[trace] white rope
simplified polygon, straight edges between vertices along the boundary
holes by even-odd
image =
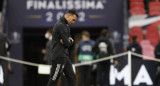
[[[7,57],[1,56],[0,55],[0,59],[1,59],[14,62],[27,65],[38,67],[39,65],[40,64],[30,62],[19,60]]]
[[[89,64],[95,63],[107,60],[119,57],[127,54],[127,52],[123,52],[125,53],[119,53],[121,54],[114,55],[107,57],[106,57],[99,59],[91,61],[85,62],[74,64],[72,64],[76,67],[84,65]],[[6,60],[9,61],[18,63],[32,66],[38,67],[39,65],[43,65],[43,64],[39,64],[25,61],[15,59],[7,57],[1,56],[0,55],[0,59]],[[46,64],[44,64],[44,65],[45,65]]]
[[[116,58],[122,56],[127,55],[127,52],[123,52],[125,53],[122,53],[115,55],[110,56],[102,58],[96,60],[84,62],[75,64],[73,65],[76,67],[89,64],[96,63],[103,61],[104,61]]]
[[[96,63],[103,61],[109,60],[112,59],[117,58],[121,56],[127,55],[129,53],[125,52],[123,53],[122,53],[110,56],[102,58],[96,60],[90,61],[80,63],[72,64],[76,67],[81,66],[83,65],[86,65]],[[42,65],[44,64],[39,64],[25,61],[15,59],[7,57],[1,56],[0,55],[0,59],[6,60],[9,61],[18,63],[32,66],[39,67],[37,66]],[[132,52],[131,53],[132,55],[137,56],[140,58],[143,58],[158,62],[160,62],[160,59],[152,58],[153,57],[143,56],[143,55]],[[45,63],[44,65],[46,65]]]
[[[132,55],[137,56],[140,58],[143,58],[148,59],[153,61],[160,62],[160,59],[158,59],[151,57],[146,56],[132,52],[131,53]]]

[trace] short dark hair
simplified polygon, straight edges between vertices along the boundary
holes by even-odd
[[[71,9],[67,11],[66,14],[68,14],[68,13],[72,15],[76,15],[77,18],[78,16],[78,15],[76,11],[77,10]]]
[[[46,31],[52,34],[53,29],[51,28],[50,28]]]
[[[102,29],[101,34],[101,36],[106,36],[107,33],[108,35],[108,30],[106,29]]]
[[[90,37],[90,33],[88,31],[84,30],[82,33],[82,35],[85,35],[86,37]]]
[[[134,35],[132,37],[133,42],[136,42],[137,41],[137,37],[138,36]]]

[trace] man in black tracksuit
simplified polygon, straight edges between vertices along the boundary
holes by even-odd
[[[45,51],[44,53],[43,51],[44,55],[44,59],[43,59],[47,64],[51,65],[52,63],[51,59],[51,55],[52,55],[50,51],[51,50],[52,40],[52,29],[51,28],[47,30],[45,34],[45,38],[49,40],[47,41]]]
[[[52,41],[51,51],[52,55],[52,67],[50,76],[49,81],[47,86],[56,86],[56,84],[61,74],[62,75],[64,73],[66,78],[67,78],[69,86],[76,86],[76,77],[73,70],[71,62],[69,59],[69,53],[68,48],[73,44],[73,40],[70,35],[70,29],[68,25],[69,24],[73,24],[78,17],[78,15],[75,10],[68,10],[64,16],[59,19],[55,25],[53,30]]]
[[[160,81],[160,63],[158,63],[158,66],[155,80],[154,81],[154,86],[158,86],[158,84]],[[155,51],[154,52],[157,59],[160,59],[160,41],[155,48]]]
[[[134,71],[132,71],[132,83],[133,81],[136,77],[137,76],[137,72],[138,72],[141,66],[142,63],[143,65],[143,61],[142,58],[140,58],[136,56],[132,55],[132,68],[134,68]],[[133,37],[132,35],[132,39],[133,43],[132,43],[127,47],[127,51],[130,51],[135,53],[142,54],[142,49],[140,45],[138,44],[137,39],[138,38],[135,34]]]
[[[9,51],[10,45],[9,41],[6,35],[3,34],[3,33],[0,32],[0,56],[7,56],[7,51]],[[0,59],[0,64],[2,66],[3,74],[4,74],[3,77],[0,77],[0,78],[3,78],[4,81],[2,86],[8,86],[10,84],[8,83],[8,70],[11,70],[9,62],[5,60]],[[1,83],[0,83],[1,84]],[[1,86],[1,85],[0,86]]]
[[[137,43],[137,36],[132,36],[133,43],[132,43],[127,47],[127,51],[129,51],[129,50],[136,53],[141,54],[142,54],[142,50],[141,46]],[[134,56],[131,58],[141,59],[141,58]]]
[[[103,58],[114,54],[114,49],[112,44],[108,37],[108,30],[104,29],[103,29],[101,33],[101,35],[96,41],[93,47],[93,52],[98,54],[99,56],[99,58]],[[96,81],[97,85],[95,86],[109,86],[109,80],[110,64],[110,60],[108,60],[106,61],[98,62],[97,65],[98,65],[97,68],[97,75],[96,79],[97,77]],[[118,63],[115,59],[115,64],[117,65]]]

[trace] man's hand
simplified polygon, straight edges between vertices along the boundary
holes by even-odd
[[[118,65],[118,61],[116,59],[114,62],[115,65]]]
[[[60,38],[60,43],[63,44],[63,40],[61,39]]]
[[[119,68],[119,64],[117,60],[115,60],[114,63],[115,68],[119,69],[117,68]]]
[[[11,67],[10,63],[9,65],[8,63],[8,69],[9,71],[12,70]]]
[[[74,41],[71,37],[70,37],[68,39],[71,43],[72,45]],[[63,44],[64,44],[62,39],[60,39],[60,43]]]
[[[46,49],[42,49],[41,51],[43,55],[44,54],[46,53]]]
[[[70,37],[68,38],[71,44],[73,44],[74,41],[73,38]]]

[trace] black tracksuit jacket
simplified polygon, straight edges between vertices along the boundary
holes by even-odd
[[[129,51],[129,50],[136,53],[141,54],[142,54],[142,49],[140,45],[136,42],[134,42],[127,47],[127,51]],[[139,59],[143,59],[133,55],[132,58],[136,59],[134,58]],[[134,49],[135,49],[135,50],[134,51]]]
[[[109,38],[101,36],[101,37],[98,38],[95,43],[92,49],[93,52],[97,54],[99,54],[99,58],[102,58],[107,56],[114,55],[115,54],[113,46],[110,40],[109,39]],[[108,52],[105,54],[100,52],[100,51],[99,47],[98,47],[101,42],[105,42],[107,46],[108,47],[106,47]]]
[[[69,52],[68,49],[73,43],[73,41],[69,40],[70,34],[70,28],[69,28],[67,20],[63,17],[61,17],[56,23],[53,29],[52,38],[52,43],[51,50],[52,56],[52,60],[54,60],[58,57],[67,57],[69,56]],[[60,39],[64,40],[63,41],[63,45],[61,42],[60,44]]]
[[[7,36],[0,32],[0,56],[7,56],[7,50],[9,50],[10,46],[9,40],[8,40]],[[6,45],[7,43],[8,47],[6,47]]]
[[[155,50],[154,52],[157,59],[160,59],[160,42],[156,45]],[[160,66],[160,63],[158,63],[158,66]]]

